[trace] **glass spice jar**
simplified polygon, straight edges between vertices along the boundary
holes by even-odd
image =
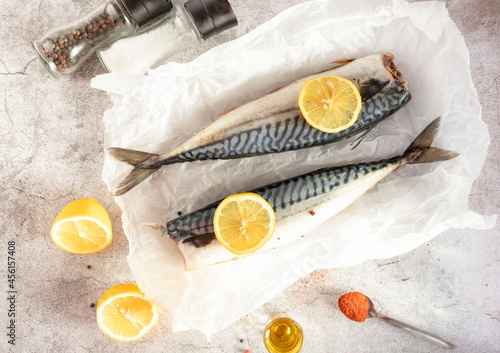
[[[97,55],[105,69],[109,72],[127,74],[136,74],[141,75],[146,73],[148,69],[153,68],[163,63],[168,58],[184,50],[197,47],[204,40],[238,24],[237,19],[228,0],[189,0],[183,6],[175,5],[170,13],[153,25],[138,32],[134,35],[120,40],[97,51]]]
[[[173,8],[170,0],[105,0],[89,13],[70,24],[56,28],[48,32],[40,39],[32,43],[33,47],[44,65],[51,75],[57,79],[66,74],[71,74],[80,68],[82,64],[94,54],[96,50],[112,43],[117,40],[135,33],[139,27],[152,20],[167,13]]]

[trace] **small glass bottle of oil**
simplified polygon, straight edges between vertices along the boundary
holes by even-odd
[[[303,330],[299,324],[285,313],[281,312],[272,315],[269,319],[264,332],[264,344],[269,353],[296,353],[300,352],[303,344]]]

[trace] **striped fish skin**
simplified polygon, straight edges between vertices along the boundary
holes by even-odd
[[[315,171],[261,187],[251,191],[261,196],[268,201],[275,211],[276,217],[276,229],[272,239],[261,248],[259,252],[268,250],[295,240],[299,237],[344,209],[377,183],[405,162],[403,155],[388,160],[337,167],[330,167]],[[221,200],[204,208],[168,222],[166,228],[170,238],[176,243],[183,254],[186,270],[190,270],[230,260],[238,257],[225,249],[216,239],[213,228],[213,215]],[[315,215],[310,215],[313,210]]]
[[[152,175],[164,165],[204,160],[240,158],[296,150],[336,142],[361,133],[371,128],[401,108],[412,98],[407,88],[407,83],[393,63],[394,57],[390,52],[382,55],[376,54],[351,61],[339,67],[297,80],[260,98],[232,109],[223,114],[204,129],[175,149],[164,155],[113,147],[106,150],[110,157],[129,164],[135,168],[116,186],[114,196],[123,195]],[[351,79],[359,88],[363,101],[360,115],[354,125],[345,130],[335,133],[325,133],[311,127],[304,119],[298,106],[298,98],[302,85],[309,79],[325,75],[335,75]]]
[[[204,145],[158,161],[163,165],[191,161],[213,159],[224,159],[239,158],[295,150],[337,142],[358,134],[374,126],[404,106],[411,98],[411,93],[395,81],[390,81],[382,89],[373,96],[363,102],[363,107],[355,124],[347,129],[336,133],[326,133],[314,128],[302,117],[299,108],[291,108],[277,113],[272,122],[266,121],[254,122],[248,125],[248,129],[227,136],[220,140],[214,141],[208,145]]]
[[[228,111],[199,133],[171,152],[158,158],[153,162],[156,167],[177,163],[204,160],[239,158],[302,149],[336,142],[358,134],[374,126],[404,106],[412,97],[406,86],[406,82],[394,67],[392,53],[382,55],[373,55],[353,61],[343,66],[298,80],[261,98]],[[362,110],[355,124],[346,130],[335,133],[325,133],[314,128],[305,121],[298,106],[297,97],[304,82],[310,78],[333,74],[355,80],[364,99]]]
[[[281,181],[252,190],[268,201],[276,213],[276,228],[273,236],[258,252],[269,250],[294,240],[343,210],[395,170],[404,164],[429,163],[448,160],[457,157],[458,153],[430,146],[437,133],[440,122],[440,117],[433,121],[419,134],[402,155],[381,161],[326,168]],[[167,223],[166,230],[171,238],[178,246],[183,255],[186,271],[242,257],[231,253],[218,242],[213,232],[213,215],[220,201]]]

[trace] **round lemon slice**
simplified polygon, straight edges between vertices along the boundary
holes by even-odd
[[[93,198],[87,198],[74,201],[65,206],[55,220],[51,230],[51,237],[55,244],[64,250],[76,254],[90,254],[98,252],[104,249],[111,243],[112,237],[112,228],[109,216],[104,208]]]
[[[274,232],[276,223],[276,217],[274,211],[267,201],[259,195],[252,193],[242,193],[233,195],[223,200],[216,209],[214,216],[214,231],[219,242],[227,249],[231,252],[238,255],[243,255],[254,252],[261,248],[266,242],[270,240]]]
[[[101,297],[97,305],[96,316],[99,328],[107,335],[113,339],[124,342],[137,340],[146,334],[154,325],[158,318],[158,309],[155,303],[146,299],[144,295],[136,284],[132,283],[124,283],[115,285],[106,291]]]
[[[329,76],[323,76],[307,80],[303,85],[299,94],[298,104],[304,118],[310,125],[324,132],[331,133],[339,132],[352,126],[357,119],[362,107],[362,101],[359,91],[354,83],[347,79],[340,77],[331,75]]]

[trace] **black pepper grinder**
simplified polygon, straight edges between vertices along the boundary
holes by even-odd
[[[49,31],[40,39],[32,43],[35,50],[44,65],[54,78],[59,79],[63,75],[73,73],[100,48],[107,46],[120,39],[134,34],[140,26],[169,12],[173,7],[170,0],[105,0],[99,6],[89,13],[70,24]]]

